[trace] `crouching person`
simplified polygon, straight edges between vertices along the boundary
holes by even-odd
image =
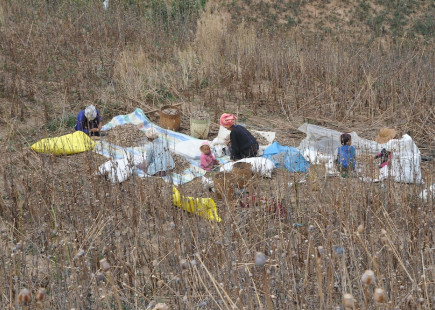
[[[75,127],[75,131],[82,131],[90,136],[100,136],[100,131],[102,127],[102,119],[97,109],[92,105],[91,105],[80,111],[77,117],[77,123]]]
[[[230,155],[231,160],[236,161],[245,158],[256,157],[259,149],[259,145],[254,136],[244,127],[236,124],[236,117],[232,114],[223,114],[220,119],[220,125],[231,131],[230,136],[230,141],[227,143],[230,147],[231,157]]]
[[[166,176],[167,172],[175,168],[175,164],[167,143],[167,141],[159,137],[157,130],[155,128],[151,128],[144,132],[149,142],[145,148],[146,150],[146,158],[144,162],[138,165],[138,168],[144,171],[146,174],[154,176]]]

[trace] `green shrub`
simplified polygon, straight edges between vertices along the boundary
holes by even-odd
[[[60,129],[65,128],[73,128],[76,124],[76,115],[69,113],[63,117],[59,117],[50,121],[46,124],[46,128],[51,132],[54,132]]]
[[[435,22],[433,17],[435,13],[434,9],[432,12],[430,12],[423,16],[418,20],[414,23],[413,28],[417,34],[424,36],[427,39],[434,38],[435,32]]]

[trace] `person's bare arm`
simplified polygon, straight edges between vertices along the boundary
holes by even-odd
[[[97,128],[93,128],[89,131],[92,132],[99,132],[101,130],[102,126],[102,122],[99,123]]]

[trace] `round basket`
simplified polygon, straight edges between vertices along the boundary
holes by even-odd
[[[232,172],[218,172],[213,175],[214,186],[217,200],[218,199],[223,199],[224,195],[227,199],[231,200],[233,198],[234,192],[234,176]]]
[[[171,130],[176,131],[180,128],[181,118],[181,112],[179,108],[175,106],[167,105],[166,105],[160,108],[160,126],[167,129]],[[169,109],[173,113],[167,113]]]
[[[196,119],[192,117],[190,119],[190,132],[193,137],[201,139],[205,139],[208,137],[210,124],[210,119]]]
[[[236,183],[238,188],[245,188],[252,176],[252,166],[250,163],[244,162],[238,162],[233,165],[232,173],[233,173],[236,180]]]

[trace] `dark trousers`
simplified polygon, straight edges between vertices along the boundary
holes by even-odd
[[[232,159],[237,160],[244,159],[242,158],[247,158],[256,157],[258,153],[259,147],[258,143],[254,144],[252,144],[249,148],[242,150],[240,150],[238,154],[234,154],[234,155]]]

